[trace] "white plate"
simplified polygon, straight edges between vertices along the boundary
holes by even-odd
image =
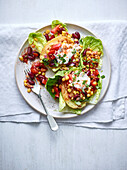
[[[24,83],[23,83],[25,79],[24,68],[31,67],[24,63],[19,60],[19,56],[20,56],[24,49],[24,48],[28,46],[28,40],[26,40],[23,44],[19,51],[16,61],[15,68],[15,74],[17,85],[19,89],[20,92],[28,104],[32,107],[37,111],[43,114],[45,114],[44,110],[37,96],[33,93],[27,93],[27,89],[24,87]],[[41,90],[41,94],[44,102],[49,112],[56,118],[70,118],[78,116],[76,114],[68,113],[62,113],[58,111],[58,102],[55,101],[49,94],[43,86]],[[111,69],[110,59],[104,46],[103,66],[102,69],[105,76],[105,79],[103,79],[102,89],[100,97],[98,102],[102,99],[106,92],[110,81]],[[67,26],[69,33],[72,33],[76,31],[80,32],[81,36],[84,36],[91,35],[95,37],[96,37],[93,33],[88,30],[84,28],[73,24],[67,23]],[[89,104],[83,109],[81,114],[83,114],[87,112],[92,109],[95,105],[91,105]],[[36,31],[43,32],[48,29],[50,30],[51,29],[51,25],[48,25]],[[49,76],[53,76],[54,74],[51,70],[46,74]]]

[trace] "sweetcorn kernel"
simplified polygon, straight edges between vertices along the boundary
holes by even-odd
[[[78,39],[74,39],[74,41],[78,41]]]
[[[80,59],[76,58],[76,62],[80,61],[78,60]]]
[[[62,78],[62,81],[65,81],[65,78]]]
[[[76,91],[73,91],[74,94],[76,94]]]
[[[36,38],[33,39],[36,41],[38,41],[38,39]]]
[[[93,91],[91,91],[91,95],[93,95]]]
[[[85,100],[85,96],[81,99]]]
[[[41,74],[41,72],[38,72],[38,74]]]
[[[65,36],[66,35],[66,31],[62,31],[62,35]]]
[[[83,48],[83,45],[80,45],[81,48]]]
[[[46,30],[46,34],[49,34],[50,32],[50,30]]]
[[[68,84],[69,87],[72,87],[72,84]]]
[[[58,87],[58,84],[56,84],[56,87]]]
[[[43,35],[47,34],[45,33],[44,31]]]
[[[69,33],[67,37],[70,38],[71,38],[71,35]]]
[[[79,52],[77,50],[76,54],[79,55]]]
[[[27,80],[24,80],[24,83],[27,83]]]
[[[24,86],[27,87],[27,83],[24,83]]]
[[[54,93],[54,89],[52,89],[52,93]]]
[[[68,80],[69,80],[69,76],[65,76],[65,79]]]
[[[71,91],[71,89],[68,89],[69,94]]]
[[[29,94],[31,92],[31,88],[28,88],[27,91]]]
[[[43,75],[45,75],[44,71],[42,74]]]
[[[87,97],[90,97],[92,95],[88,94],[87,93]]]
[[[20,61],[23,61],[23,57],[21,56],[19,57]]]
[[[71,101],[72,100],[75,98],[71,97]]]

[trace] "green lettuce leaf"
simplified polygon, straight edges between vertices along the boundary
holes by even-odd
[[[101,56],[103,56],[103,48],[102,41],[99,39],[94,38],[96,37],[91,36],[87,36],[81,40],[83,40],[83,52],[86,48],[90,48],[94,51],[96,51],[101,52]]]
[[[93,104],[95,105],[98,101],[101,93],[102,85],[102,79],[100,75],[98,76],[99,78],[97,89],[97,92],[92,96],[90,98],[88,103]]]
[[[51,28],[52,26],[52,29],[58,25],[60,25],[65,28],[66,31],[68,31],[66,25],[67,24],[64,24],[58,20],[53,20],[52,23]]]
[[[59,103],[59,110],[60,112],[69,113],[69,112],[80,115],[81,113],[81,109],[73,109],[67,106],[63,98],[61,93],[60,92]]]
[[[52,89],[53,85],[57,84],[58,81],[60,77],[63,77],[66,71],[58,71],[52,78],[48,78],[47,82],[45,87],[46,87],[47,90],[54,99],[55,97],[55,95],[56,94],[52,93]]]
[[[94,52],[95,51],[101,52],[101,56],[103,56],[103,47],[102,43],[100,39],[96,39],[95,37],[91,36],[87,36],[84,38],[83,36],[80,40],[80,44],[84,45],[83,46],[83,48],[80,54],[80,66],[83,67],[84,66],[83,63],[82,55],[84,50],[87,48],[91,48]],[[101,69],[102,65],[102,59],[99,60],[98,69]]]
[[[41,32],[36,32],[38,33],[30,33],[28,39],[29,44],[32,45],[32,44],[35,45],[36,48],[39,53],[41,53],[42,50],[44,46],[47,42],[44,35],[43,36]],[[38,41],[35,41],[35,37],[37,40]]]
[[[61,92],[60,91],[59,104],[59,110],[60,112],[65,108],[66,104],[64,100]]]

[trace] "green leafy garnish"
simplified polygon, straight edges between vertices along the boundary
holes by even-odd
[[[75,75],[73,78],[73,81],[77,80],[76,79]]]
[[[85,85],[86,81],[85,79],[82,84]]]
[[[92,58],[92,61],[99,62],[99,60],[94,58]]]
[[[101,78],[104,79],[105,77],[105,75],[102,75]]]
[[[49,62],[47,58],[43,58],[42,60],[44,64],[45,65],[49,65]]]
[[[87,83],[86,85],[87,89],[89,86]]]
[[[76,53],[76,49],[75,48],[72,52],[72,54],[75,54]]]
[[[56,59],[53,60],[53,61],[56,67],[58,67],[59,64],[58,63]]]

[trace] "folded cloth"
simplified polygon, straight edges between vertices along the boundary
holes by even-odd
[[[125,69],[127,57],[126,55],[127,51],[127,40],[126,36],[127,32],[127,22],[99,22],[93,23],[79,23],[78,24],[87,28],[97,35],[98,39],[99,37],[105,45],[108,50],[111,59],[112,69],[112,73],[110,85],[108,90],[105,96],[102,101],[97,104],[92,110],[85,114],[71,119],[58,119],[57,121],[61,123],[75,124],[76,126],[93,127],[97,127],[102,128],[104,123],[106,128],[109,126],[106,126],[109,122],[113,122],[109,124],[112,128],[114,123],[116,122],[120,122],[124,120],[126,111],[125,104],[125,98],[127,95],[126,81],[126,77],[127,69]],[[36,24],[36,26],[30,25],[1,25],[0,30],[0,38],[1,36],[0,43],[0,66],[1,70],[0,97],[1,95],[0,101],[1,105],[0,106],[0,121],[4,121],[23,122],[27,123],[34,122],[47,122],[45,116],[41,115],[31,108],[24,100],[19,92],[15,82],[14,71],[15,59],[19,49],[25,38],[27,38],[29,33],[34,31],[38,28],[44,26],[44,24]]]

